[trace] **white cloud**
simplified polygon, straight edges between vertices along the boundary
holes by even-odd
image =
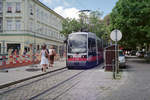
[[[78,19],[79,18],[78,13],[79,15],[79,10],[75,8],[65,8],[61,6],[57,7],[54,9],[55,12],[59,14],[65,18],[70,17],[68,18],[73,18]]]
[[[52,0],[41,0],[44,4],[51,5],[52,4]]]

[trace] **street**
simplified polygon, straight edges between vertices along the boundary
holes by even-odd
[[[150,100],[150,26],[150,0],[86,0],[88,1],[80,0],[0,0],[0,100]]]
[[[149,79],[150,73],[150,64],[145,63],[142,59],[137,58],[133,57],[135,58],[129,58],[127,64],[127,70],[126,68],[127,76],[128,76],[127,79],[123,85],[116,90],[112,91],[108,94],[108,96],[101,100],[150,100],[150,77]]]
[[[112,77],[112,72],[105,72],[101,65],[97,67],[92,69],[86,70],[72,70],[64,69],[36,78],[5,88],[0,90],[0,99],[3,100],[40,100],[38,99],[43,100],[90,100],[97,99],[98,94],[99,95],[102,95],[107,91],[113,90],[116,87],[114,86],[118,86],[123,83],[123,80],[113,80]]]
[[[3,100],[149,100],[150,96],[149,97],[150,91],[150,78],[149,80],[150,72],[149,74],[150,68],[149,64],[148,64],[141,62],[144,60],[137,58],[133,57],[135,58],[128,58],[127,61],[127,68],[123,70],[122,77],[122,78],[118,80],[114,80],[112,77],[112,72],[106,72],[102,69],[101,65],[91,69],[85,70],[71,70],[65,69],[59,70],[55,72],[47,74],[43,76],[26,81],[0,90],[0,99]]]

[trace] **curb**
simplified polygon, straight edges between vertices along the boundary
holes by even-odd
[[[64,67],[54,70],[44,73],[37,75],[26,78],[16,81],[12,82],[2,85],[0,85],[0,89],[6,88],[6,87],[17,84],[18,83],[24,82],[24,81],[28,80],[42,76],[47,74],[61,70],[66,68],[68,67]]]

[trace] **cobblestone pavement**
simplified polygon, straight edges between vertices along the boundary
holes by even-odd
[[[16,85],[15,86],[11,86],[7,88],[3,89],[1,89],[0,98],[1,98],[0,100],[26,100],[34,98],[37,99],[39,97],[43,98],[43,95],[46,95],[49,91],[52,92],[53,90],[53,88],[57,87],[57,85],[61,84],[62,81],[62,84],[64,80],[66,80],[72,76],[73,76],[83,71],[79,71],[73,70],[75,71],[68,71],[67,69],[63,69],[65,70],[61,70],[50,74],[48,74],[44,76],[39,77],[35,79],[30,80]]]
[[[56,61],[55,60],[54,67],[50,68],[48,68],[46,73],[41,71],[41,65],[39,64],[27,66],[14,68],[4,69],[9,71],[7,72],[0,72],[0,88],[4,86],[5,87],[4,85],[9,86],[5,84],[10,84],[14,82],[18,83],[18,81],[26,79],[30,79],[30,78],[38,76],[54,71],[61,69],[66,67],[65,59],[60,59],[62,60]]]
[[[126,71],[127,71],[128,77],[127,81],[125,81],[124,85],[121,86],[121,87],[114,91],[109,92],[107,96],[101,100],[150,100],[150,64],[145,63],[141,60],[143,59],[135,58],[131,58],[129,59],[128,60],[128,64],[127,62],[128,68]]]
[[[22,83],[17,84],[13,86],[8,87],[0,90],[0,100],[100,100],[107,95],[109,91],[115,90],[125,83],[123,82],[127,79],[124,78],[124,72],[123,74],[123,78],[120,80],[113,80],[112,77],[112,72],[105,72],[100,66],[95,68],[87,70],[69,70],[65,69],[55,72],[30,80],[26,81]]]

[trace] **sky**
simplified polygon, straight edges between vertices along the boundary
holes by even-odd
[[[99,10],[97,11],[103,12],[103,14],[102,18],[110,13],[118,0],[39,0],[51,9],[55,11],[55,12],[59,14],[65,18],[69,17],[70,18],[76,18],[77,20],[79,12],[81,10],[87,10],[94,11]]]

